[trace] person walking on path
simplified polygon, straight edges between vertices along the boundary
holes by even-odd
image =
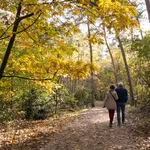
[[[118,96],[116,91],[115,90],[115,86],[114,85],[110,85],[110,89],[111,90],[107,91],[106,96],[104,102],[104,106],[102,107],[106,107],[108,109],[109,115],[109,120],[110,118],[109,123],[109,127],[112,127],[114,115],[115,111],[117,107],[116,104],[117,99],[118,101]]]
[[[119,127],[121,123],[120,114],[120,109],[122,113],[122,124],[124,124],[125,120],[125,105],[128,99],[128,91],[123,87],[123,83],[121,82],[117,84],[119,85],[118,86],[115,91],[117,92],[118,97],[118,101],[116,101],[117,103],[117,122]]]

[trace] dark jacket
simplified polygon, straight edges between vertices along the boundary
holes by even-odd
[[[128,93],[126,89],[120,86],[121,87],[116,88],[116,91],[119,99],[115,102],[119,103],[126,103],[128,99]]]

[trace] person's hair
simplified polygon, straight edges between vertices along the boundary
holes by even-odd
[[[112,84],[111,86],[110,84],[110,89],[114,90],[115,88],[116,87]]]
[[[119,82],[118,85],[119,87],[123,87],[123,83],[121,82]]]

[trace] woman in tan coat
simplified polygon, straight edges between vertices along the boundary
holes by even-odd
[[[115,111],[117,107],[116,102],[118,100],[118,96],[115,90],[115,86],[114,85],[110,85],[110,89],[111,90],[107,91],[106,96],[104,102],[104,107],[106,107],[108,109],[110,122],[109,125],[109,127],[112,127],[113,120]]]

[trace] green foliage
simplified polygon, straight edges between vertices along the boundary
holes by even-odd
[[[10,106],[12,106],[11,102],[6,102],[1,100],[0,103],[0,123],[5,123],[11,120],[16,118],[17,117],[17,113],[16,109],[14,109]]]
[[[150,60],[150,44],[149,46],[150,40],[150,34],[148,34],[142,39],[140,39],[136,37],[133,42],[132,47],[132,49],[136,51],[138,55],[138,57],[148,59],[146,60]]]
[[[25,118],[28,119],[44,119],[48,114],[48,116],[52,116],[55,114],[56,114],[62,110],[68,110],[75,109],[76,107],[77,100],[74,97],[67,89],[63,88],[61,89],[54,90],[54,93],[46,93],[43,91],[35,89],[31,89],[29,92],[25,92],[20,98],[22,103],[21,104],[22,108],[20,109],[25,112]]]
[[[21,110],[25,112],[25,118],[28,119],[41,119],[40,117],[41,113],[39,112],[43,111],[43,116],[45,111],[44,108],[40,108],[43,107],[43,104],[40,98],[40,93],[37,93],[39,92],[35,89],[31,89],[29,92],[25,92],[21,97],[22,104],[21,105],[22,109]],[[45,117],[44,115],[43,117]]]
[[[136,93],[135,94],[137,102],[136,103],[140,105],[145,104],[145,102],[149,100],[150,94],[150,87],[149,89],[146,85],[142,84],[144,85],[138,84],[135,86],[135,91]]]
[[[103,100],[104,97],[102,92],[100,90],[96,90],[95,88],[95,99],[98,100]]]
[[[64,88],[62,88],[60,92],[61,96],[59,100],[60,100],[59,105],[60,109],[64,109],[69,110],[77,108],[76,107],[76,103],[78,102],[74,96],[68,89]]]
[[[136,52],[137,56],[132,62],[132,66],[134,74],[133,74],[136,80],[135,81],[135,88],[137,100],[137,103],[141,105],[142,104],[149,100],[150,92],[150,75],[149,77],[150,71],[150,62],[149,64],[150,58],[150,44],[149,46],[150,40],[150,34],[148,33],[149,34],[145,35],[143,39],[139,39],[138,37],[135,37],[133,42],[132,45],[132,50],[134,50]]]
[[[89,95],[89,92],[91,92],[86,90],[86,89],[80,89],[77,91],[76,92],[74,95],[75,97],[78,101],[77,105],[80,107],[82,107],[86,105],[87,106],[88,106],[89,100],[90,93]]]

